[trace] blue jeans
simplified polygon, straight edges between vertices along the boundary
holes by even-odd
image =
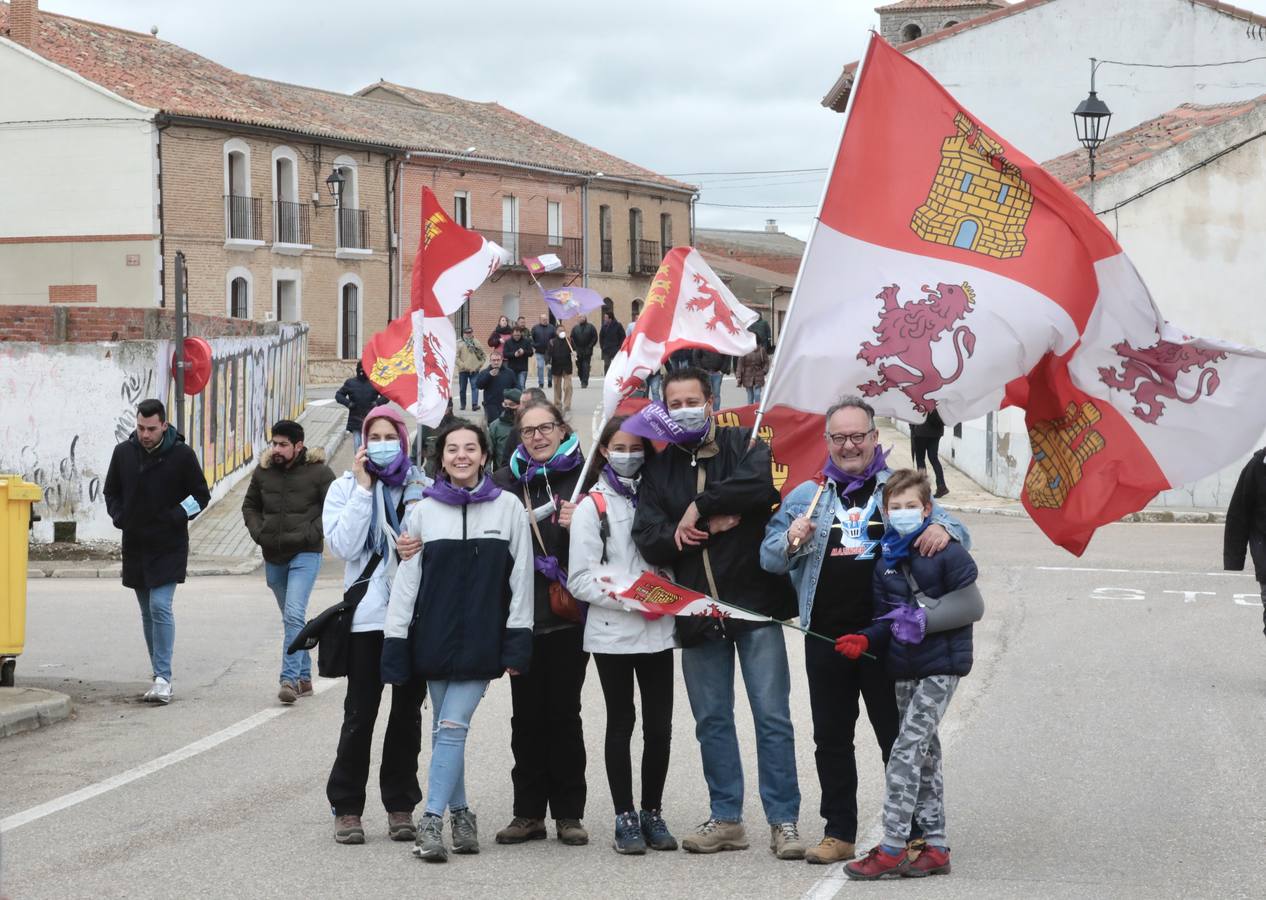
[[[546,354],[538,352],[535,353],[536,369],[538,380],[538,387],[542,387],[546,386],[546,376],[549,368]],[[549,372],[550,377],[549,382],[552,386],[552,372]]]
[[[756,404],[761,403],[763,387],[761,386],[746,386],[747,404]]]
[[[517,380],[517,385],[520,391],[526,390],[527,373],[527,369],[515,373]]]
[[[309,598],[322,562],[322,554],[317,552],[301,552],[285,563],[265,562],[266,582],[274,594],[283,617],[284,635],[282,651],[281,681],[311,680],[310,653],[305,650],[290,654],[286,653],[286,649],[299,633],[305,623]]]
[[[790,677],[782,626],[767,625],[750,628],[730,639],[712,640],[682,651],[682,669],[700,746],[705,777],[711,800],[711,817],[734,823],[742,820],[744,782],[734,717],[734,657],[737,653],[756,730],[759,790],[765,814],[769,824],[797,822],[800,804],[793,731],[789,707]]]
[[[458,810],[467,808],[464,775],[464,750],[471,719],[486,690],[488,682],[480,680],[433,680],[428,682],[433,710],[432,755],[430,763],[425,813],[442,816],[446,810]]]
[[[709,377],[712,391],[713,407],[714,411],[719,411],[721,407],[721,392],[723,377],[723,373],[719,372],[709,372]]]
[[[170,681],[172,675],[171,664],[175,634],[173,607],[174,594],[177,584],[173,582],[161,586],[135,589],[141,612],[144,635],[151,663],[153,675]]]
[[[354,453],[359,450],[362,444],[362,432],[359,430],[352,432],[353,442],[353,449]]]
[[[658,402],[662,403],[662,392],[663,376],[657,372],[650,375],[647,380],[647,387],[648,397],[654,402]]]
[[[459,390],[458,397],[461,410],[466,408],[466,400],[467,386],[469,383],[469,389],[472,409],[477,409],[479,406],[479,393],[475,383],[479,372],[471,372],[461,371],[459,374]]]

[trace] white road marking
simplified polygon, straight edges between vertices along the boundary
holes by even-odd
[[[1240,572],[1203,572],[1156,570],[1139,570],[1118,568],[1064,567],[1044,566],[1035,566],[1035,570],[1044,571],[1129,574],[1144,575],[1161,575],[1211,577],[1230,577],[1253,578],[1253,575]]]
[[[176,750],[96,783],[0,820],[0,833],[4,833],[77,805],[212,749],[286,713],[291,707],[279,706],[263,710],[225,728]],[[317,678],[313,686],[314,694],[319,694],[336,685],[339,680]]]

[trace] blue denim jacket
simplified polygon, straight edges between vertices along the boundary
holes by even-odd
[[[788,556],[786,534],[793,520],[805,514],[818,488],[818,482],[808,481],[799,485],[787,495],[778,510],[768,523],[760,554],[761,565],[766,571],[777,574],[789,574],[797,591],[802,626],[808,627],[834,513],[834,502],[826,490],[814,511],[815,531],[812,540],[804,542],[794,555]],[[962,544],[965,549],[970,549],[970,535],[964,526],[933,501],[932,522],[946,528],[952,538]],[[877,475],[877,493],[891,475],[891,470],[884,470]],[[880,509],[886,524],[888,518]]]

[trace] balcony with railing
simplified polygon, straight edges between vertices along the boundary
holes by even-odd
[[[661,260],[660,245],[657,241],[635,240],[630,243],[631,254],[629,272],[634,275],[654,275],[657,271]]]
[[[302,203],[278,200],[273,202],[274,228],[274,243],[299,246],[310,246],[309,207]]]
[[[229,194],[224,196],[225,212],[226,240],[233,241],[262,242],[262,202],[261,198]]]
[[[522,268],[522,259],[526,257],[536,257],[546,254],[556,254],[561,261],[564,270],[581,271],[583,267],[583,252],[582,239],[578,237],[565,237],[487,229],[475,229],[487,239],[496,243],[506,250],[513,259],[509,266]]]
[[[366,252],[370,251],[369,214],[367,210],[349,208],[340,206],[337,210],[337,248],[341,250],[349,250]]]
[[[611,239],[602,239],[600,242],[600,272],[613,272],[613,249]]]

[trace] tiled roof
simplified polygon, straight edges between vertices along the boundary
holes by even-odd
[[[695,228],[695,245],[701,250],[732,261],[794,277],[799,268],[805,248],[805,242],[784,233],[775,231],[710,228]]]
[[[784,272],[748,263],[719,254],[700,249],[700,253],[713,269],[720,273],[745,277],[770,286],[784,288],[789,290],[794,287],[796,271]]]
[[[536,165],[583,174],[598,173],[653,183],[671,189],[690,190],[694,188],[613,157],[527,119],[494,103],[477,103],[430,93],[428,102],[405,105],[253,77],[232,70],[184,48],[149,35],[40,11],[36,52],[43,57],[128,100],[170,115],[265,127],[303,135],[394,149],[456,153],[473,144],[479,148],[469,158]],[[0,2],[0,32],[7,34],[9,5]]]
[[[1251,100],[1211,105],[1185,104],[1110,138],[1102,144],[1096,153],[1096,174],[1099,179],[1123,171],[1165,152],[1204,131],[1266,107],[1266,94]],[[1077,190],[1089,181],[1087,152],[1080,149],[1062,155],[1043,164],[1044,168],[1071,189]]]
[[[877,12],[884,12],[901,10],[952,9],[984,6],[1003,8],[1006,4],[997,0],[897,0],[899,1],[875,8]]]
[[[940,41],[967,30],[983,26],[1003,18],[1022,13],[1055,0],[1021,0],[996,11],[962,22],[950,28],[928,34],[915,40],[896,45],[903,52],[908,52]],[[844,66],[842,73],[822,100],[822,105],[841,113],[845,108],[848,96],[851,89],[857,65],[856,60]],[[1218,0],[1182,0],[1191,4],[1202,6],[1253,25],[1266,26],[1266,16],[1255,13]]]

